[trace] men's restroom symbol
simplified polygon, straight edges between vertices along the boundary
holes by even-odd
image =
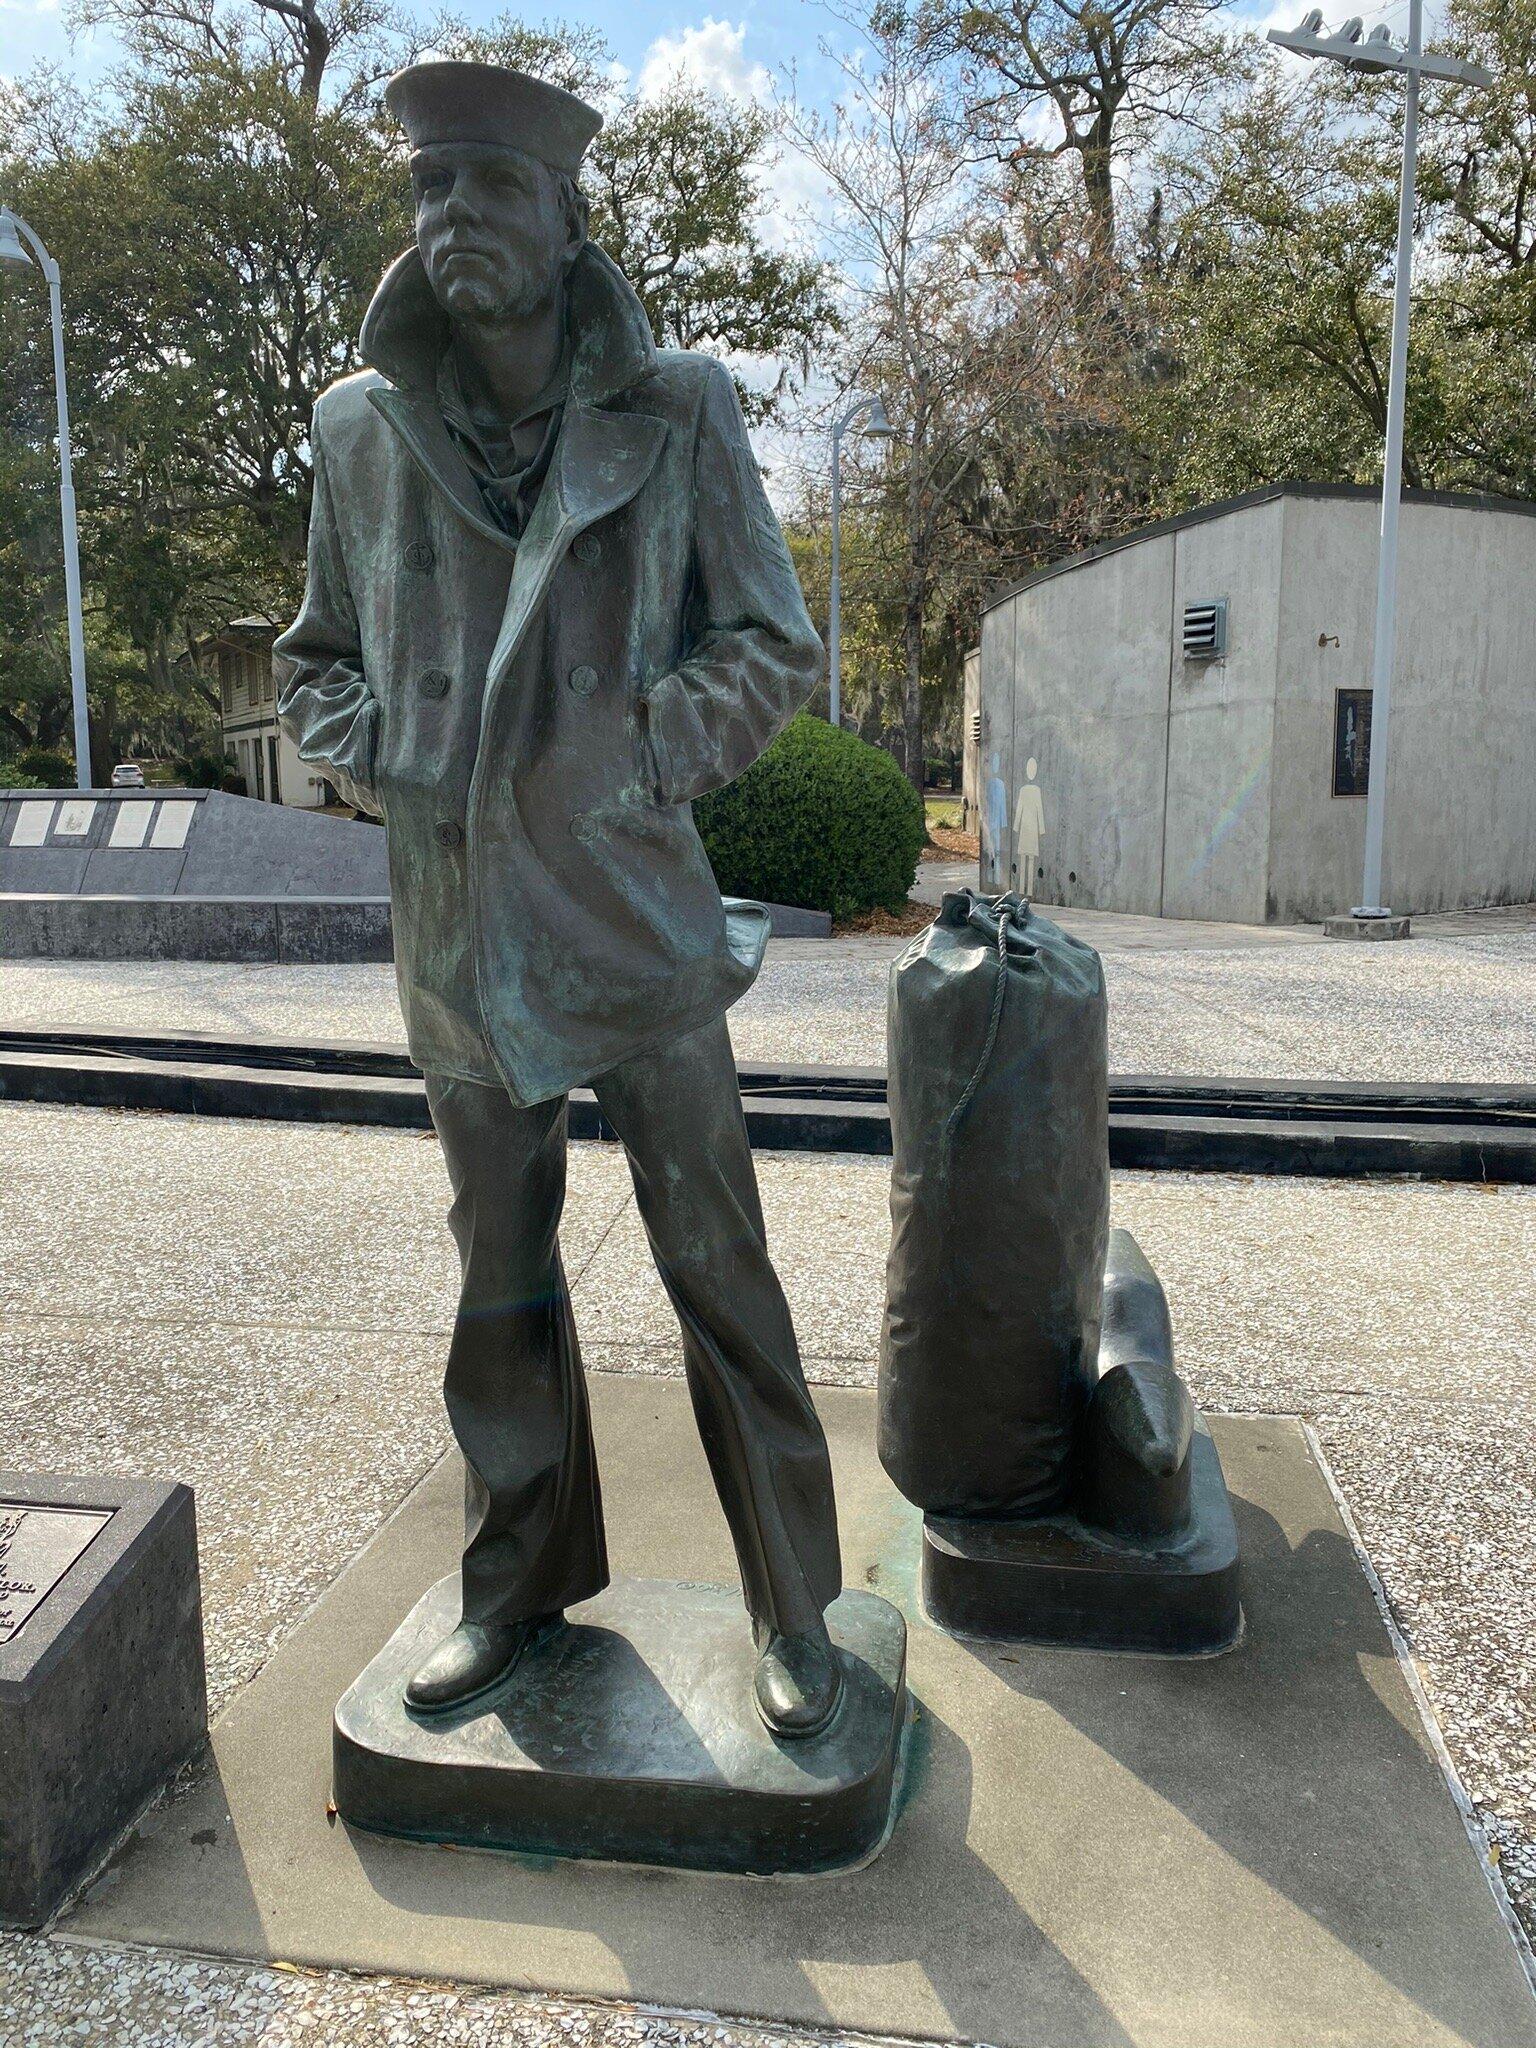
[[[985,787],[982,826],[984,868],[990,868],[994,886],[1000,886],[999,878],[1005,862],[1008,825],[1006,787],[1000,773],[1000,754],[994,750],[988,758],[988,773]]]

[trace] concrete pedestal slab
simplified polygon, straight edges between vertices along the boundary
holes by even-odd
[[[343,1819],[376,1832],[431,1842],[707,1870],[800,1875],[854,1866],[876,1852],[887,1830],[906,1712],[904,1623],[890,1603],[868,1593],[845,1592],[828,1612],[829,1630],[843,1664],[844,1698],[833,1725],[815,1740],[777,1741],[754,1711],[755,1647],[737,1592],[695,1584],[623,1578],[569,1614],[567,1627],[529,1652],[503,1687],[456,1713],[424,1717],[406,1709],[403,1688],[427,1652],[460,1618],[458,1574],[433,1586],[344,1696],[334,1718],[334,1796]]]
[[[1337,940],[1375,942],[1405,939],[1411,937],[1411,918],[1407,915],[1364,916],[1349,914],[1328,917],[1322,922],[1325,938]]]
[[[905,1611],[914,1722],[904,1801],[890,1842],[866,1869],[811,1879],[724,1876],[426,1847],[353,1833],[329,1814],[331,1705],[457,1554],[462,1477],[450,1460],[422,1484],[225,1713],[203,1775],[157,1814],[61,1931],[212,1953],[500,1984],[836,2028],[1037,2048],[1534,2048],[1536,2007],[1333,1499],[1298,1424],[1281,1419],[1209,1418],[1238,1517],[1247,1634],[1231,1654],[1195,1661],[961,1642],[928,1627],[916,1606],[921,1517],[894,1493],[875,1462],[871,1393],[825,1389],[817,1396],[834,1456],[847,1582],[883,1593]],[[593,1376],[590,1385],[616,1571],[731,1582],[731,1553],[681,1382]]]

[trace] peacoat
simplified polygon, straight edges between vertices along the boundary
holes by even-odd
[[[761,906],[723,904],[692,818],[690,800],[739,776],[806,700],[822,674],[823,654],[761,481],[729,374],[709,357],[656,348],[640,301],[608,258],[589,243],[569,273],[568,392],[548,473],[523,536],[515,542],[492,518],[438,408],[437,372],[450,332],[414,249],[385,275],[361,333],[366,370],[330,386],[315,407],[307,590],[297,620],[278,640],[279,718],[303,757],[387,828],[397,974],[412,1058],[426,1070],[505,1086],[517,1104],[545,1101],[720,1015],[754,979],[767,931]]]

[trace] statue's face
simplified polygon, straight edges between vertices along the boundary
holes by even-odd
[[[490,324],[528,316],[551,302],[584,236],[585,210],[559,175],[537,159],[494,145],[456,144],[425,147],[412,157],[418,247],[436,298],[453,319]]]

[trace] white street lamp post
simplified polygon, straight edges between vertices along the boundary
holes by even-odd
[[[831,544],[828,634],[829,672],[829,721],[835,728],[841,725],[840,624],[841,535],[841,447],[843,436],[856,420],[865,415],[860,431],[868,437],[891,438],[894,434],[880,396],[857,398],[834,423],[832,430]]]
[[[1392,913],[1381,901],[1390,706],[1395,650],[1397,553],[1415,194],[1419,80],[1425,75],[1489,87],[1494,75],[1481,67],[1455,58],[1425,53],[1422,48],[1422,0],[1410,0],[1407,47],[1394,46],[1384,25],[1362,40],[1360,17],[1351,18],[1336,35],[1324,35],[1321,10],[1311,10],[1295,31],[1270,30],[1268,41],[1311,58],[1326,58],[1362,72],[1398,71],[1405,75],[1404,133],[1397,230],[1372,677],[1371,720],[1362,901],[1353,911],[1355,918],[1384,919]]]
[[[0,207],[0,267],[30,270],[35,259],[49,285],[60,462],[60,487],[77,786],[89,790],[92,782],[77,530],[66,383],[59,267],[32,229],[18,215]]]

